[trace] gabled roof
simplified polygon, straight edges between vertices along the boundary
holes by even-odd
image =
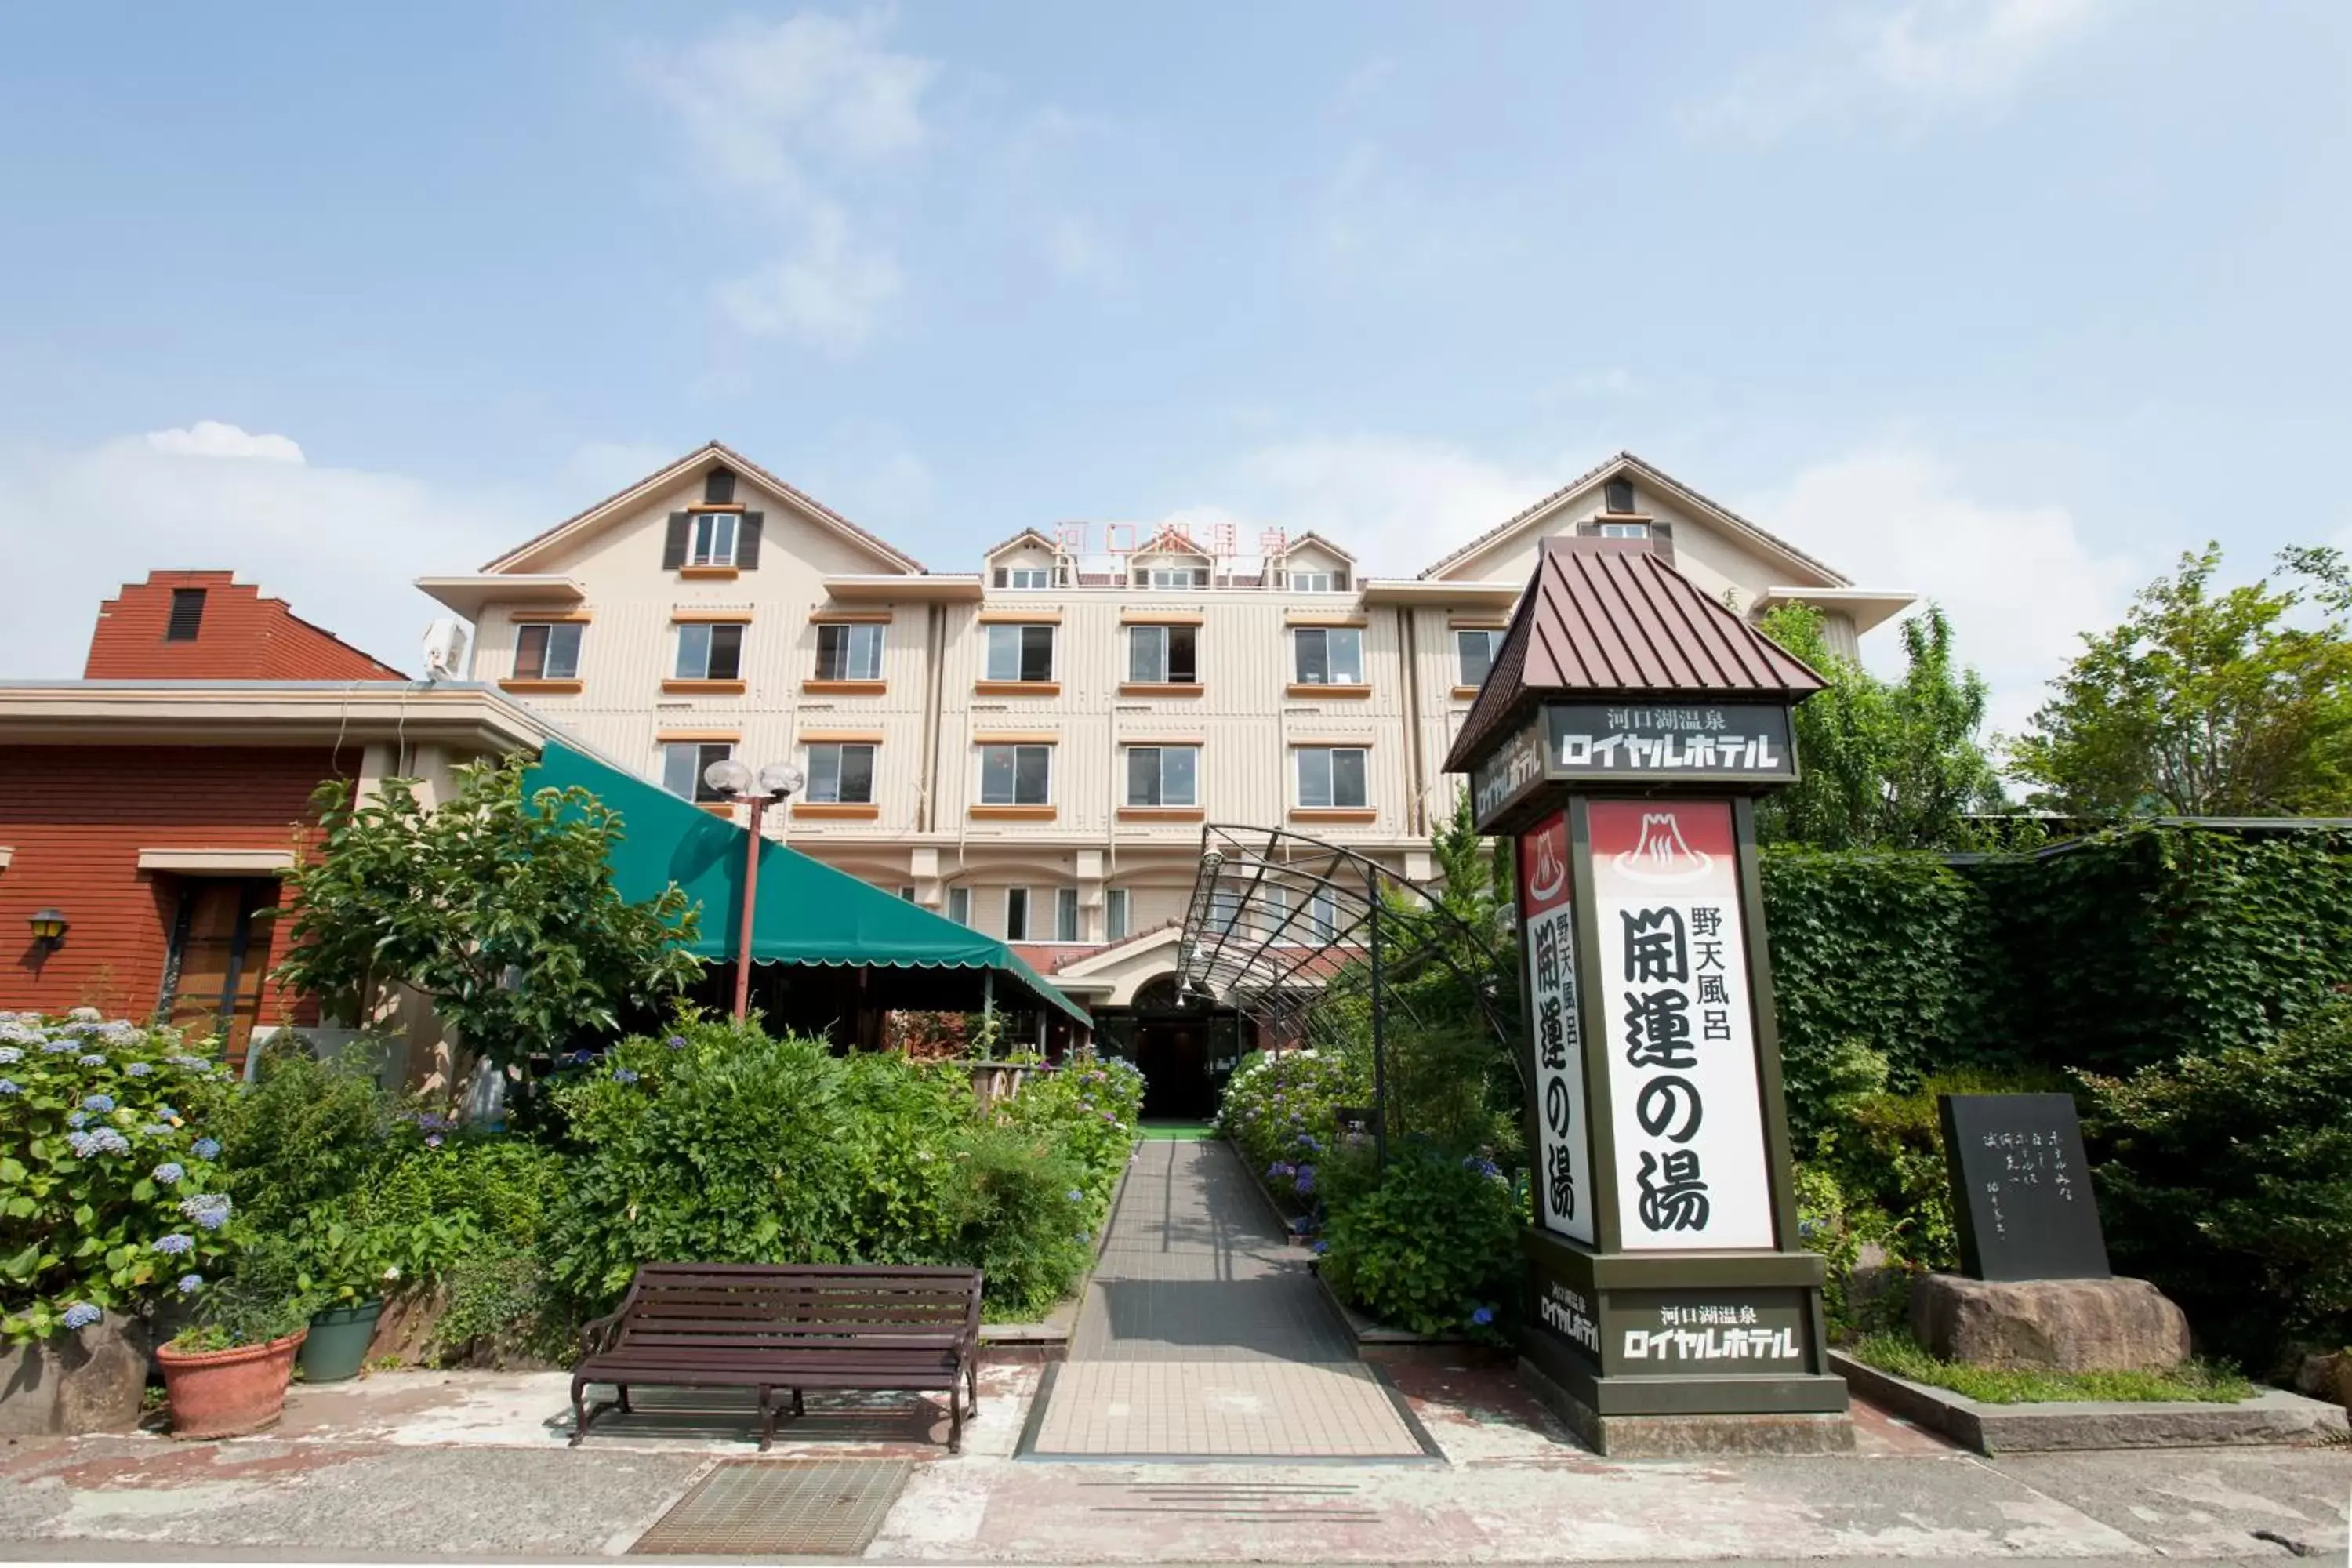
[[[1177,524],[1166,523],[1159,528],[1150,538],[1139,545],[1131,554],[1138,555],[1158,552],[1164,553],[1189,553],[1213,559],[1212,552],[1193,540]]]
[[[1285,555],[1304,544],[1312,543],[1331,555],[1353,564],[1359,560],[1355,555],[1318,532],[1310,530],[1285,542]]]
[[[483,573],[506,573],[552,542],[589,535],[621,516],[653,493],[713,468],[722,467],[751,479],[793,504],[813,521],[837,533],[908,574],[923,574],[927,569],[919,563],[718,441],[714,440],[546,531],[483,566]]]
[[[1019,544],[1031,543],[1050,552],[1058,551],[1058,543],[1034,528],[1025,528],[987,550],[983,555],[983,561],[992,561],[998,555]]]
[[[1620,699],[1675,695],[1800,700],[1826,685],[1822,677],[1669,565],[1647,540],[1570,537],[1549,539],[1486,681],[1465,717],[1443,771],[1460,773],[1528,710],[1545,698],[1579,696]]]
[[[1423,579],[1442,576],[1448,570],[1505,539],[1542,521],[1570,496],[1622,473],[1636,474],[1733,535],[1790,563],[1822,575],[1825,586],[1850,586],[1849,580],[1827,565],[1757,524],[1696,491],[1629,451],[1620,452],[1418,574]]]

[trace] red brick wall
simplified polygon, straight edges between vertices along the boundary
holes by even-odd
[[[83,676],[92,679],[398,679],[403,673],[293,616],[282,600],[261,597],[254,585],[236,584],[230,572],[158,571],[142,584],[129,584],[100,606]],[[207,595],[195,638],[170,643],[163,639],[175,588],[202,588]]]
[[[0,749],[0,843],[14,853],[0,873],[0,1009],[60,1010],[89,1004],[112,1016],[145,1020],[157,1002],[182,879],[142,870],[136,865],[142,848],[290,848],[299,824],[308,840],[309,798],[320,781],[357,774],[361,751],[348,746],[338,760],[327,748],[11,745]],[[71,922],[64,944],[41,956],[30,936],[29,916],[45,906],[61,910]],[[315,1009],[270,988],[265,994],[259,1023],[314,1023]],[[276,921],[261,923],[272,935],[267,963],[284,956],[285,939]]]

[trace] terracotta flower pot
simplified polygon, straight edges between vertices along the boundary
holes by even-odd
[[[155,1352],[164,1375],[174,1437],[215,1438],[246,1435],[275,1425],[281,1415],[296,1352],[308,1333],[307,1329],[271,1342],[206,1352],[185,1352],[165,1345]]]

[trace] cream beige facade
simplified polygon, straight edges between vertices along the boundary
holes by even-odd
[[[1908,595],[1859,590],[1831,568],[1627,454],[1597,468],[1414,578],[1365,577],[1340,542],[1313,536],[1255,539],[1247,556],[1167,528],[1090,537],[1029,530],[985,552],[968,572],[935,573],[715,442],[467,575],[422,579],[418,586],[475,625],[470,676],[498,685],[597,751],[684,790],[712,756],[799,765],[811,782],[771,828],[799,849],[992,934],[1068,951],[1037,955],[1078,999],[1127,1006],[1149,976],[1174,969],[1173,943],[1141,940],[1184,913],[1205,821],[1287,828],[1349,845],[1415,879],[1428,876],[1427,836],[1460,786],[1438,769],[1546,534],[1649,531],[1700,584],[1749,615],[1790,599],[1818,604],[1843,645],[1908,604]]]

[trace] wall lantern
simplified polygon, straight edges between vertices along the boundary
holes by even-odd
[[[34,912],[29,918],[28,923],[36,942],[51,948],[60,944],[70,924],[64,913],[54,908],[44,908]]]

